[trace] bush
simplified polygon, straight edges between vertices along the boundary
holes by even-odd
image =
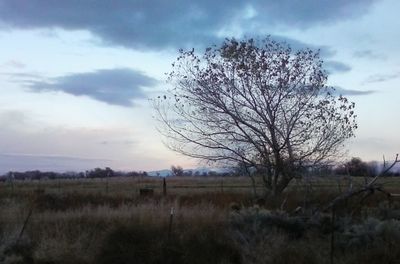
[[[231,217],[231,224],[234,230],[238,230],[244,232],[256,233],[261,231],[266,232],[271,232],[277,230],[283,232],[288,235],[292,238],[301,238],[306,230],[306,223],[302,218],[298,217],[290,217],[284,214],[273,213],[267,210],[262,209],[260,210],[257,206],[252,208],[244,209],[237,213],[233,213]]]
[[[240,255],[227,236],[223,237],[223,233],[211,227],[189,230],[180,233],[176,232],[169,237],[165,230],[160,226],[154,226],[133,225],[129,226],[119,226],[110,231],[104,240],[99,252],[94,263],[104,264],[109,263],[121,264],[126,263],[157,264],[181,264],[188,263],[192,264],[213,263],[227,263],[240,264]]]
[[[349,256],[349,263],[396,263],[400,258],[400,247],[398,246],[400,243],[400,221],[394,220],[380,221],[370,217],[360,224],[351,226],[341,237],[339,243],[342,249],[346,253],[351,251],[351,256]]]
[[[311,248],[307,243],[297,241],[293,243],[287,243],[282,245],[273,252],[271,259],[269,263],[278,264],[290,264],[294,263],[299,264],[320,264],[321,260],[318,255],[315,249]]]
[[[27,239],[23,239],[19,241],[13,241],[8,245],[6,245],[1,253],[0,258],[1,263],[12,263],[16,264],[18,263],[25,264],[34,263],[33,258],[33,250],[34,246],[32,242]]]
[[[241,263],[239,250],[234,246],[233,242],[225,232],[220,232],[225,228],[216,226],[205,226],[197,230],[191,230],[181,238],[181,245],[183,249],[183,263],[199,264],[208,263],[228,263],[237,264]]]
[[[165,253],[165,250],[161,250],[163,246],[163,238],[160,239],[160,230],[145,228],[141,226],[118,226],[108,234],[104,240],[97,257],[96,262],[100,264],[111,263],[119,264],[126,263],[160,263],[161,259]],[[180,262],[175,259],[176,263],[180,263]]]

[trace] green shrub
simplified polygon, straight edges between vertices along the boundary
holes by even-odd
[[[400,247],[398,246],[400,243],[400,221],[394,220],[381,221],[373,218],[370,218],[359,224],[351,226],[340,238],[339,245],[344,253],[347,256],[349,263],[396,263],[400,258]]]
[[[301,238],[306,230],[306,223],[302,218],[298,217],[291,217],[285,214],[273,213],[267,210],[261,209],[257,207],[252,207],[236,212],[231,215],[231,224],[234,230],[238,230],[244,232],[256,233],[261,231],[266,232],[273,231],[277,229],[283,232],[288,235],[292,238]]]

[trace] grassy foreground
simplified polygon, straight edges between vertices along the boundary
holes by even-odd
[[[153,177],[130,178],[25,181],[11,183],[7,182],[0,183],[0,263],[203,263],[400,263],[400,206],[397,200],[388,201],[384,194],[375,194],[362,201],[356,198],[341,204],[334,212],[315,214],[316,209],[329,201],[349,186],[348,179],[328,178],[316,178],[293,183],[285,194],[275,199],[255,199],[249,178],[206,178],[196,177],[167,179],[167,195],[163,196],[162,179]],[[388,191],[400,194],[400,178],[384,178]],[[154,195],[140,196],[138,191],[143,188],[154,189]],[[355,178],[353,185],[362,184],[363,178]],[[261,196],[263,190],[259,181],[257,192]]]

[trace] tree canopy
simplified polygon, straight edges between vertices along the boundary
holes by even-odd
[[[310,166],[315,166],[333,158],[342,149],[344,141],[354,135],[354,131],[357,127],[354,111],[355,104],[342,96],[335,95],[332,88],[327,87],[327,73],[323,69],[323,63],[319,56],[319,52],[308,49],[293,51],[288,45],[266,38],[262,40],[247,39],[240,41],[229,39],[223,42],[221,46],[212,46],[199,56],[194,50],[181,50],[179,56],[172,65],[173,69],[168,76],[173,88],[166,94],[153,101],[157,119],[160,121],[159,130],[165,138],[165,144],[171,149],[188,156],[216,162],[223,162],[233,165],[239,163],[253,168],[263,175],[265,187],[274,194],[282,192],[294,177],[298,176]]]

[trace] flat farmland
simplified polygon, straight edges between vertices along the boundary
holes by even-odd
[[[101,194],[125,196],[132,196],[139,195],[140,189],[153,189],[155,195],[161,195],[163,192],[163,177],[126,177],[62,179],[20,180],[0,182],[0,191],[1,195],[12,194],[18,194],[40,190],[50,193],[80,193]],[[253,193],[253,187],[252,182],[249,177],[210,177],[165,177],[166,181],[167,193],[171,195],[211,193],[225,192],[230,193]],[[306,187],[318,190],[338,191],[339,192],[344,191],[351,186],[354,188],[361,186],[373,178],[338,176],[310,176],[299,180],[293,180],[288,189],[290,191],[295,191]],[[400,177],[382,177],[378,181],[384,188],[391,192],[400,192]],[[258,194],[262,195],[265,190],[261,177],[254,177]]]
[[[346,190],[362,186],[367,179],[356,177],[311,176],[300,180],[294,180],[289,187],[280,197],[266,197],[261,178],[255,177],[257,197],[255,197],[252,182],[248,177],[166,177],[166,196],[163,192],[163,177],[120,177],[89,179],[47,179],[28,181],[0,182],[0,263],[210,263],[328,263],[332,254],[336,263],[394,263],[400,255],[400,250],[388,250],[392,244],[400,243],[398,235],[400,231],[400,202],[395,199],[389,203],[385,194],[375,192],[366,200],[357,197],[337,208],[335,219],[337,223],[333,227],[331,211],[314,217],[313,212]],[[387,177],[378,180],[387,192],[400,193],[400,179]],[[378,242],[370,241],[354,247],[355,240],[363,236],[364,224],[368,235],[373,231]],[[140,195],[140,189],[153,190],[153,194]],[[332,253],[332,229],[335,233],[334,252]],[[380,256],[377,262],[372,261],[376,256]],[[355,229],[358,233],[351,234]],[[366,255],[366,248],[370,249]]]

